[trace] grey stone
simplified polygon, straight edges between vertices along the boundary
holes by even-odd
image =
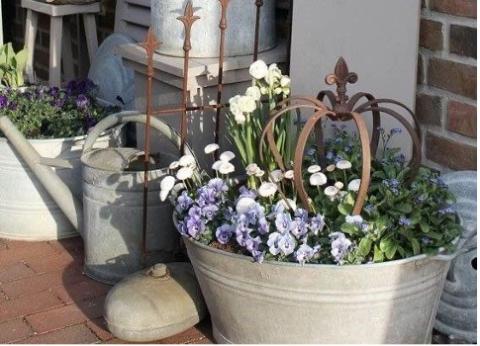
[[[441,179],[448,185],[449,189],[457,198],[454,208],[458,215],[464,230],[459,243],[463,250],[457,258],[453,260],[446,280],[444,291],[441,298],[435,326],[437,330],[454,338],[474,343],[477,339],[476,332],[477,332],[476,297],[477,293],[476,286],[477,274],[476,270],[477,248],[476,230],[477,216],[476,190],[477,182],[475,170],[444,174]]]
[[[207,311],[197,282],[190,264],[186,263],[170,263],[168,264],[157,264],[150,268],[131,275],[120,282],[109,292],[105,304],[105,318],[112,334],[121,339],[131,342],[147,342],[161,339],[174,335],[190,328],[202,320],[205,316]]]
[[[103,103],[121,106],[125,110],[130,110],[134,109],[135,90],[134,73],[132,69],[125,67],[121,58],[116,51],[116,47],[121,44],[134,43],[133,39],[124,34],[114,33],[106,38],[98,49],[89,71],[88,77],[99,86],[98,100],[105,102]]]

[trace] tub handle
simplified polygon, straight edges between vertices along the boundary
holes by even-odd
[[[135,111],[125,111],[109,115],[100,121],[91,131],[86,138],[82,153],[84,154],[91,150],[98,137],[105,131],[121,124],[132,122],[146,124],[146,115]],[[181,139],[177,132],[170,126],[157,118],[152,117],[150,120],[150,126],[155,129],[163,135],[179,149],[181,145]],[[194,156],[192,151],[188,145],[185,145],[185,154],[189,154]]]
[[[434,256],[434,259],[442,261],[450,261],[461,255],[462,255],[476,248],[476,244],[471,245],[467,245],[473,238],[476,234],[476,232],[473,232],[470,236],[464,239],[460,239],[458,242],[457,249],[451,254],[439,254]]]

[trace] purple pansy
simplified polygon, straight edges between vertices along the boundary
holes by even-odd
[[[343,264],[343,260],[350,250],[353,243],[346,237],[344,233],[340,232],[334,232],[329,235],[331,240],[331,254],[334,260],[338,264]]]

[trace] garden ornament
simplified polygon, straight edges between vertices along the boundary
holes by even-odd
[[[179,333],[192,327],[201,321],[206,316],[207,312],[200,289],[194,275],[191,265],[187,263],[171,263],[167,264],[159,263],[151,267],[140,271],[127,277],[113,287],[108,294],[105,303],[105,319],[109,329],[114,336],[129,342],[149,342],[162,339]]]
[[[449,336],[454,340],[461,340],[476,344],[477,338],[477,291],[476,287],[477,279],[477,202],[476,198],[477,172],[473,171],[462,171],[444,174],[442,180],[448,185],[451,192],[456,196],[457,200],[453,207],[459,216],[464,230],[460,240],[467,250],[452,261],[440,302],[435,327],[439,331]]]

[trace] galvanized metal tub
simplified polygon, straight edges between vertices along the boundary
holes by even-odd
[[[218,343],[375,343],[430,343],[432,329],[441,293],[452,256],[428,257],[424,255],[378,264],[340,266],[266,262],[262,264],[253,263],[249,257],[226,252],[203,245],[188,238],[184,238],[187,249],[212,319],[214,337]]]
[[[117,166],[119,160],[139,151],[132,148],[102,149],[90,150],[99,133],[113,126],[128,122],[145,122],[145,116],[134,112],[124,112],[109,116],[100,122],[87,138],[82,158],[83,168],[83,191],[84,225],[83,235],[85,247],[85,271],[88,276],[105,283],[114,284],[126,276],[155,263],[173,261],[175,253],[179,246],[179,238],[171,219],[173,208],[169,202],[161,202],[160,197],[160,182],[168,173],[167,167],[149,170],[148,215],[146,242],[147,256],[144,256],[143,239],[143,199],[144,181],[143,164],[139,165],[142,170],[127,171]],[[157,162],[155,167],[166,167],[179,156],[178,147],[179,141],[175,131],[158,119],[151,119],[152,127],[160,131],[175,144],[165,148]]]
[[[38,241],[60,239],[78,235],[74,228],[31,171],[23,160],[17,156],[13,148],[5,138],[0,138],[0,238],[19,240]],[[77,197],[81,198],[81,166],[80,157],[82,153],[82,149],[86,136],[81,136],[70,138],[29,140],[29,142],[37,151],[43,157],[67,160],[72,164],[73,169],[58,169],[52,168]],[[111,133],[100,138],[96,143],[96,147],[107,147],[111,141],[119,140],[118,133],[114,134]]]
[[[151,21],[155,35],[162,44],[157,50],[161,54],[176,56],[183,56],[184,25],[176,18],[183,15],[186,1],[182,0],[151,1]],[[226,56],[233,56],[253,54],[255,33],[256,7],[254,1],[238,0],[230,0],[227,15],[227,26],[225,41],[225,50]],[[221,6],[219,0],[193,0],[194,13],[201,18],[193,24],[191,35],[192,49],[189,54],[193,57],[219,57],[220,35],[219,25],[221,18]],[[264,0],[264,4],[261,9],[259,50],[263,51],[273,48],[276,43],[275,16],[275,0]]]

